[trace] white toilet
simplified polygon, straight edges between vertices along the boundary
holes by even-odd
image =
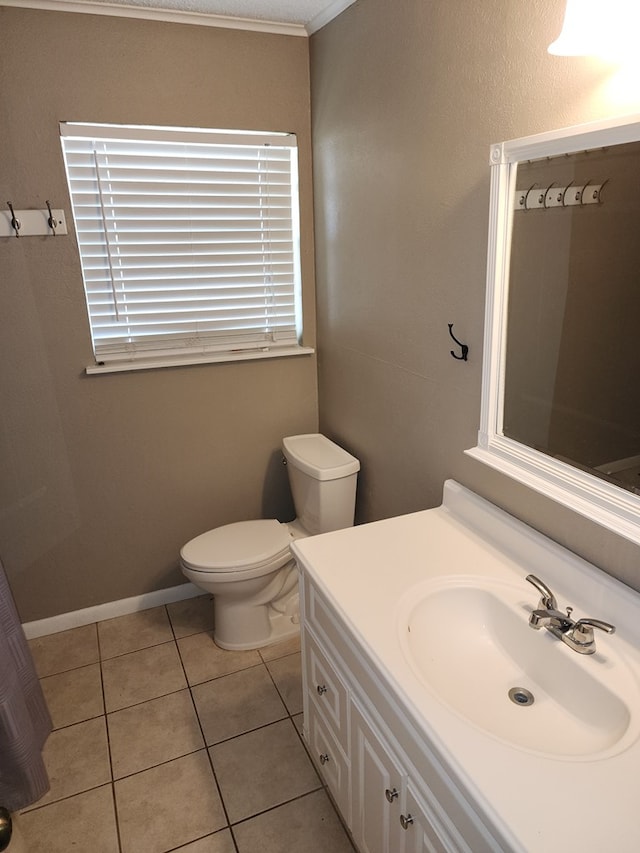
[[[229,524],[209,531],[188,542],[180,551],[182,572],[193,584],[214,595],[214,636],[216,644],[225,649],[238,650],[259,648],[295,635],[299,630],[298,585],[297,568],[288,546],[293,539],[353,526],[357,473],[361,467],[357,459],[321,434],[307,434],[283,438],[283,450],[297,517],[292,523],[281,523],[276,520],[253,520]]]

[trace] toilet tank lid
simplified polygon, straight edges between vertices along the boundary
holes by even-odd
[[[360,461],[322,434],[305,434],[283,438],[283,449],[287,461],[294,464],[306,474],[318,480],[329,480],[342,478],[357,473],[360,469]]]
[[[241,569],[256,568],[270,563],[279,557],[284,559],[289,553],[289,547],[291,540],[287,527],[275,519],[246,521],[228,524],[203,533],[190,541],[181,550],[181,559],[190,568],[204,570],[229,571]]]

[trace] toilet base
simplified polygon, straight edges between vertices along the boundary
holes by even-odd
[[[258,649],[281,642],[299,635],[299,618],[298,595],[296,591],[288,600],[283,610],[276,610],[272,605],[262,605],[254,606],[238,604],[232,605],[226,602],[216,608],[216,600],[214,595],[214,611],[215,615],[214,632],[214,642],[222,649],[236,651]]]
[[[242,570],[217,572],[196,570],[182,563],[182,570],[186,577],[202,589],[213,595],[214,615],[214,640],[220,648],[228,650],[248,650],[261,648],[295,636],[299,631],[298,569],[288,549],[283,559],[282,555],[273,561],[275,565],[268,565],[266,571],[260,567],[249,572]]]

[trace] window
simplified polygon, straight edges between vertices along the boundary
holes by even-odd
[[[300,346],[301,318],[297,152],[295,135],[283,134],[66,123],[61,125],[61,136],[81,260],[96,365],[87,372],[311,352]]]

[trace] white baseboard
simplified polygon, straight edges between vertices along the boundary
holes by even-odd
[[[40,620],[24,623],[22,627],[28,639],[32,639],[119,616],[186,599],[205,594],[202,590],[190,582],[172,587],[154,591],[141,595],[102,604]]]

